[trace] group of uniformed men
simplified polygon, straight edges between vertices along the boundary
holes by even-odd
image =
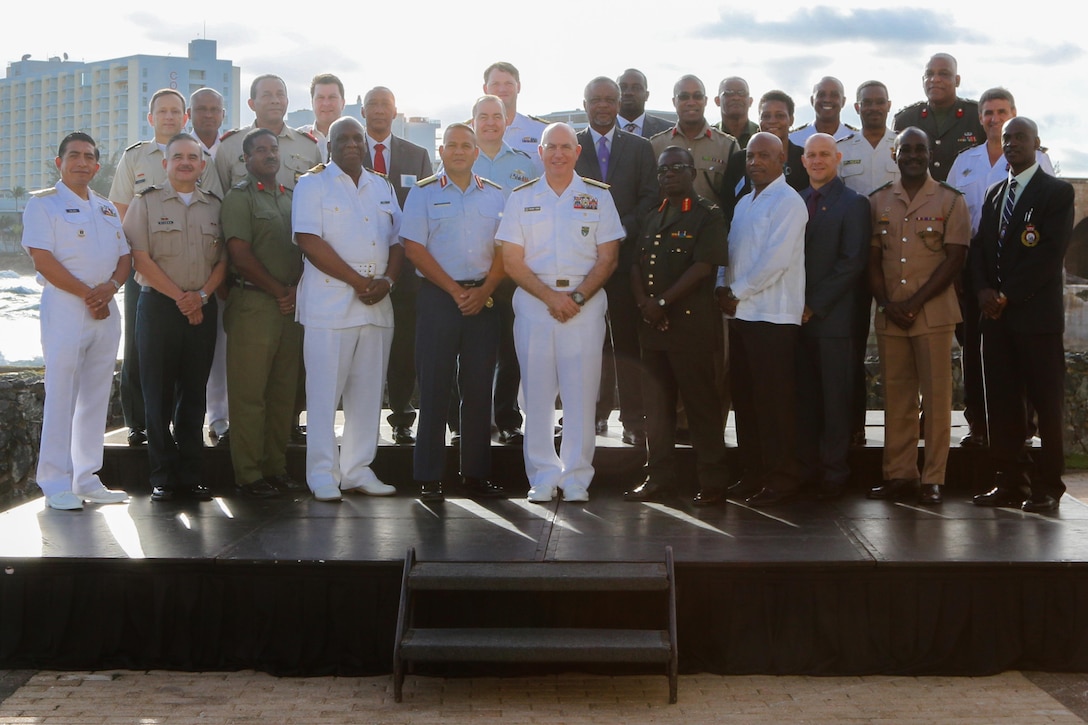
[[[810,487],[819,499],[840,496],[849,477],[848,448],[864,436],[864,358],[873,301],[886,405],[883,480],[868,490],[873,499],[915,490],[922,504],[940,504],[950,437],[951,341],[961,322],[971,439],[989,445],[999,472],[994,488],[974,502],[1051,511],[1061,497],[1062,342],[1061,263],[1072,229],[1072,188],[1053,178],[1034,123],[1016,116],[1011,93],[993,88],[977,103],[959,98],[955,59],[938,53],[925,66],[925,100],[901,110],[890,131],[887,87],[869,80],[856,90],[861,130],[842,125],[843,84],[828,76],[813,87],[814,122],[793,130],[794,102],[780,90],[760,97],[758,125],[747,117],[753,101],[743,78],[725,78],[716,97],[722,122],[707,124],[705,86],[689,74],[674,84],[675,125],[645,113],[647,78],[637,70],[591,80],[583,91],[588,128],[548,124],[517,112],[520,74],[509,62],[489,65],[471,120],[445,129],[437,175],[426,151],[392,135],[394,94],[381,86],[366,94],[361,121],[343,116],[344,85],[329,73],[313,79],[314,125],[297,131],[283,123],[289,102],[282,78],[260,75],[249,90],[255,123],[217,138],[224,111],[218,92],[202,88],[188,101],[169,88],[152,96],[148,117],[156,138],[125,150],[108,201],[88,190],[99,158],[93,139],[78,132],[63,139],[56,161],[62,180],[27,203],[24,241],[45,284],[41,309],[47,393],[38,481],[51,508],[68,509],[126,499],[100,483],[101,429],[120,329],[113,294],[126,284],[126,340],[122,392],[130,445],[147,441],[154,501],[212,496],[199,479],[205,409],[212,437],[231,449],[236,483],[246,495],[263,498],[308,488],[321,501],[339,501],[343,492],[393,495],[372,471],[386,380],[395,443],[414,444],[414,478],[422,500],[442,499],[447,424],[459,440],[461,487],[470,496],[506,496],[491,474],[492,428],[502,444],[522,443],[531,502],[588,501],[595,435],[606,433],[616,391],[625,444],[647,447],[646,477],[624,497],[638,502],[677,493],[674,442],[687,434],[697,454],[698,507],[738,498],[755,507],[774,504]],[[298,483],[286,471],[285,446],[302,409],[306,409],[306,482]],[[734,406],[742,469],[730,477],[725,465],[724,418]],[[1043,442],[1037,465],[1023,444],[1031,424]],[[925,466],[918,471],[919,397],[924,411]],[[419,420],[415,437],[410,399],[418,382]],[[561,441],[556,448],[555,401],[562,407]],[[339,446],[334,423],[340,405],[345,419]]]

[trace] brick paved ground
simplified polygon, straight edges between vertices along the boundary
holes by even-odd
[[[224,673],[122,672],[89,673],[39,672],[0,705],[0,722],[4,725],[101,724],[179,725],[274,724],[339,725],[345,723],[416,725],[447,723],[609,723],[707,723],[768,725],[781,723],[1014,724],[1083,723],[1080,718],[1017,671],[981,678],[902,677],[855,677],[847,678],[682,676],[678,705],[668,705],[665,677],[641,676],[619,677],[569,675],[522,678],[437,679],[408,677],[403,704],[393,703],[390,677],[348,678],[278,678],[255,672]]]

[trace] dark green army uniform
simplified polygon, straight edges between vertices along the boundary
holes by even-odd
[[[723,488],[727,484],[723,421],[720,400],[715,384],[715,358],[722,350],[722,317],[714,293],[717,267],[728,263],[727,224],[718,206],[703,198],[685,199],[679,208],[671,207],[667,200],[647,215],[637,251],[636,264],[643,294],[655,299],[667,291],[695,262],[711,265],[711,273],[685,296],[664,306],[669,329],[661,331],[642,321],[638,328],[644,372],[643,387],[647,429],[647,479],[670,488],[676,479],[675,442],[677,394],[681,395],[697,460],[697,474],[702,492]]]
[[[281,314],[276,298],[242,278],[232,265],[231,274],[232,283],[224,316],[224,325],[227,332],[227,371],[229,407],[231,419],[231,455],[237,484],[247,485],[266,477],[281,476],[286,473],[285,450],[295,415],[294,408],[301,360],[302,328],[292,315]],[[269,189],[250,175],[231,188],[222,204],[221,223],[226,240],[236,238],[250,243],[253,254],[271,275],[287,287],[297,286],[302,270],[302,253],[292,241],[291,213],[292,193],[282,185]]]
[[[976,101],[957,97],[953,106],[945,112],[938,112],[924,100],[905,107],[895,114],[893,128],[897,134],[909,127],[918,127],[928,135],[931,152],[930,169],[932,177],[939,181],[946,180],[956,156],[962,151],[986,141],[986,135],[979,119],[979,109]]]

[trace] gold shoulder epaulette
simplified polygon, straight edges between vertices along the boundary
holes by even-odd
[[[319,164],[309,169],[307,173],[318,173],[322,172],[326,169],[326,165],[323,163],[319,163]]]
[[[423,187],[433,183],[438,180],[440,174],[436,174],[417,181],[416,184],[419,187]]]
[[[138,141],[128,147],[125,148],[125,151],[129,151],[137,148],[144,144],[144,141]]]
[[[530,186],[534,184],[539,181],[539,177],[522,184],[514,188],[512,191],[517,191]]]
[[[499,184],[489,179],[483,177],[479,177],[483,183],[487,184],[497,189],[502,190],[502,186]]]
[[[594,186],[604,189],[610,189],[610,185],[604,182],[600,181],[587,177],[581,177],[585,183]]]
[[[57,192],[56,186],[29,192],[29,195],[36,198],[41,198],[56,194]]]

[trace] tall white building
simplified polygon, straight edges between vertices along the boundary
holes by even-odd
[[[149,98],[157,90],[168,87],[177,89],[186,99],[198,88],[211,87],[223,94],[226,110],[224,130],[238,126],[240,107],[240,69],[227,60],[217,59],[217,45],[215,40],[195,39],[189,42],[187,57],[137,55],[101,61],[79,62],[55,56],[41,62],[28,57],[8,63],[6,77],[0,81],[0,166],[0,211],[15,208],[9,191],[19,185],[30,191],[51,185],[56,177],[54,161],[60,140],[71,131],[84,131],[94,137],[104,159],[117,160],[126,147],[152,134],[147,119]]]

